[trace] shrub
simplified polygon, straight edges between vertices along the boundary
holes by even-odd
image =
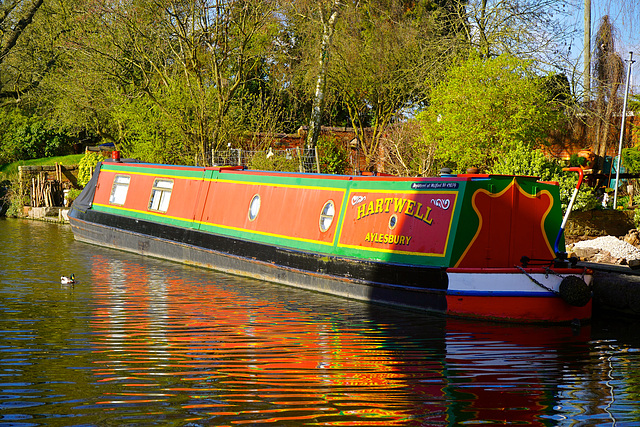
[[[24,160],[65,155],[72,153],[73,138],[69,135],[56,129],[43,118],[35,116],[27,116],[16,109],[0,112],[0,119],[2,123],[0,127],[0,163],[9,163],[20,160]]]
[[[636,209],[635,208],[633,221],[636,228],[636,229],[640,229],[640,209]]]
[[[319,155],[320,173],[337,174],[344,174],[349,164],[347,150],[336,137],[321,136],[318,140],[317,145]]]
[[[68,201],[66,202],[67,206],[71,206],[71,205],[75,199],[79,196],[82,191],[82,190],[74,188],[72,188],[68,190],[66,200]]]
[[[639,147],[633,147],[631,148],[624,148],[622,151],[622,163],[629,173],[638,173],[640,170],[640,151]]]
[[[499,174],[508,174],[532,176],[538,177],[544,181],[558,181],[560,188],[560,194],[562,209],[566,210],[578,180],[578,175],[572,172],[566,172],[562,171],[563,166],[558,161],[546,158],[540,150],[534,149],[524,144],[517,144],[516,148],[503,155],[500,160],[496,162],[490,170],[490,173]],[[572,210],[584,211],[593,209],[598,206],[597,198],[592,189],[583,184],[579,192]]]
[[[84,187],[88,183],[91,178],[92,174],[96,167],[97,163],[103,159],[102,155],[95,152],[86,152],[84,156],[80,161],[78,167],[79,169],[77,182],[79,186]]]
[[[0,200],[0,213],[5,209],[7,210],[3,213],[8,217],[19,217],[23,216],[23,207],[29,204],[26,196],[19,193],[20,186],[16,176],[11,180],[4,180],[0,185],[2,188]]]
[[[585,166],[587,160],[583,157],[581,157],[574,153],[570,157],[569,162],[569,166],[574,167]]]

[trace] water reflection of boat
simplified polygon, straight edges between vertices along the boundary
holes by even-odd
[[[217,167],[209,168],[117,162],[101,163],[81,196],[75,201],[69,218],[77,240],[197,265],[345,297],[461,316],[532,322],[564,322],[591,317],[591,300],[580,306],[571,305],[561,292],[564,287],[589,296],[590,273],[558,260],[552,244],[561,228],[561,211],[557,184],[541,182],[529,177],[466,175],[428,178],[364,177],[259,172]]]
[[[202,277],[192,271],[184,274],[172,270],[164,274],[154,273],[152,267],[98,256],[94,258],[94,283],[100,283],[93,290],[97,312],[93,318],[94,348],[104,356],[93,372],[105,394],[101,405],[115,408],[125,404],[128,417],[137,402],[149,413],[149,398],[185,419],[206,424],[225,425],[249,422],[299,426],[311,419],[330,425],[358,425],[365,421],[388,425],[405,425],[415,402],[412,397],[415,390],[428,419],[442,422],[445,418],[446,403],[442,399],[442,318],[433,318],[433,324],[423,325],[419,330],[437,343],[433,349],[419,350],[420,359],[408,358],[417,363],[415,368],[400,369],[394,352],[404,347],[402,342],[387,348],[387,332],[397,331],[385,309],[372,311],[365,305],[350,301],[337,308],[329,297],[269,285],[257,288],[254,281],[217,275]],[[433,356],[429,360],[422,359],[426,351]],[[405,378],[414,383],[407,388]],[[427,378],[432,384],[420,383]]]
[[[401,312],[378,306],[347,302],[340,306],[330,297],[268,285],[255,287],[256,281],[168,268],[164,265],[146,265],[99,256],[94,258],[94,290],[96,313],[92,321],[93,346],[102,355],[93,372],[105,396],[100,405],[116,408],[121,405],[129,417],[136,403],[145,414],[153,410],[150,404],[198,424],[230,425],[253,422],[296,426],[311,423],[326,425],[444,425],[517,423],[544,426],[555,413],[562,376],[573,371],[588,352],[589,328],[552,327],[467,321],[426,315],[403,316]]]
[[[447,321],[446,331],[446,366],[449,385],[444,389],[451,403],[449,416],[450,425],[460,425],[471,423],[494,425],[504,423],[533,426],[547,426],[556,413],[559,401],[559,384],[566,373],[579,370],[580,361],[587,355],[591,330],[589,326],[576,329],[565,327],[547,327],[531,325],[477,324],[455,321]]]

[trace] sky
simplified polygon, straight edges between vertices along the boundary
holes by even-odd
[[[632,87],[630,93],[640,94],[640,1],[636,0],[591,0],[591,14],[592,26],[591,30],[592,40],[595,36],[600,19],[607,14],[617,31],[617,51],[625,61],[629,59],[629,52],[633,52],[633,60],[637,61],[632,65],[631,71]],[[577,0],[579,9],[571,18],[571,25],[576,29],[576,35],[572,42],[572,54],[582,63],[583,34],[584,30],[584,0]],[[625,78],[627,70],[625,67]]]

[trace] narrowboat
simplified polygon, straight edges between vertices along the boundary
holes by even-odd
[[[99,163],[88,185],[74,202],[68,217],[76,239],[83,242],[218,270],[223,272],[369,302],[450,315],[505,321],[562,323],[591,318],[591,272],[566,259],[564,249],[563,222],[557,182],[543,182],[534,177],[475,174],[463,174],[424,178],[332,175],[245,170],[240,167],[202,167],[150,164],[115,158]]]

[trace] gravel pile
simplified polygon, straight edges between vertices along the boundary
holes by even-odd
[[[589,248],[601,251],[606,251],[614,258],[629,260],[636,260],[640,259],[640,249],[624,241],[612,236],[602,236],[594,239],[577,242],[572,246],[575,248]]]

